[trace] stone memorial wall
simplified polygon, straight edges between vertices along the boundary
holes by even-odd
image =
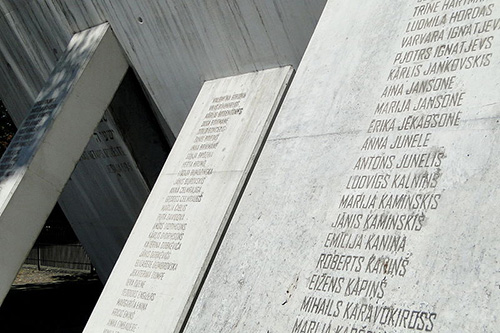
[[[463,332],[496,332],[499,324],[500,292],[498,225],[500,117],[498,87],[500,83],[500,1],[461,0],[363,1],[338,0],[328,3],[263,151],[192,312],[184,332],[279,332],[302,333]]]
[[[179,332],[189,311],[219,243],[259,153],[271,123],[277,111],[293,71],[290,66],[231,77],[206,82],[203,87],[122,252],[86,327],[85,332]]]
[[[106,23],[75,35],[39,95],[31,111],[19,129],[0,162],[0,268],[0,301],[5,297],[19,269],[31,248],[83,151],[94,129],[102,117],[128,67],[127,61],[116,39]]]

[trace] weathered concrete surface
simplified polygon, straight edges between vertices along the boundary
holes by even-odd
[[[499,1],[471,3],[460,1],[359,1],[341,0],[328,3],[313,37],[201,291],[184,332],[458,332],[496,332],[500,323],[499,254],[499,174],[500,114],[498,88],[500,77]]]
[[[84,332],[119,332],[132,330],[136,332],[179,332],[203,279],[256,159],[292,74],[290,66],[210,81],[205,83],[125,246]]]
[[[107,110],[105,115],[96,127],[91,138],[67,184],[59,201],[66,211],[67,218],[72,221],[71,225],[76,234],[82,239],[87,240],[84,244],[85,250],[89,256],[102,282],[106,281],[117,259],[150,191],[111,113]],[[95,175],[107,175],[106,181]]]
[[[73,229],[81,240],[102,282],[106,281],[136,220],[165,161],[168,152],[167,145],[157,122],[153,119],[153,115],[134,75],[129,69],[114,96],[105,115],[95,130],[69,181],[59,199],[60,204]]]
[[[180,0],[164,2],[140,2],[133,0],[117,1],[101,0],[52,0],[32,1],[0,0],[0,28],[3,33],[0,37],[0,55],[5,61],[0,62],[0,94],[18,122],[32,104],[36,95],[72,34],[95,25],[108,21],[149,94],[152,102],[158,107],[159,113],[173,133],[177,135],[204,81],[269,68],[286,65],[297,66],[306,47],[326,0],[313,0],[305,2],[301,0],[252,0],[197,2],[190,3]]]
[[[206,2],[167,1],[105,0],[0,0],[0,95],[17,125],[21,123],[54,66],[74,33],[104,22],[109,22],[126,54],[144,90],[161,129],[170,146],[175,140],[204,81],[243,73],[286,65],[297,67],[322,10],[326,0],[241,0],[233,1],[221,0]],[[86,161],[86,172],[75,171],[59,202],[75,231],[94,262],[101,278],[105,280],[111,268],[110,264],[101,265],[101,261],[112,262],[119,244],[123,243],[140,210],[137,198],[143,191],[142,186],[131,190],[132,196],[120,195],[112,197],[99,189],[117,187],[116,174],[107,173],[105,161]],[[154,182],[147,178],[145,166],[134,152],[131,142],[148,142],[147,138],[131,135],[129,127],[124,130],[115,114],[121,137],[126,144],[150,188]],[[151,161],[150,165],[163,165],[164,159],[160,162],[155,158],[158,154],[143,149]],[[116,235],[105,235],[112,225],[121,225]],[[150,127],[151,123],[137,122],[135,127]],[[97,186],[89,186],[88,177],[90,173]],[[157,142],[150,145],[162,148]],[[139,114],[139,110],[127,111]]]
[[[4,298],[17,272],[36,239],[47,218],[83,151],[94,129],[103,116],[104,112],[128,67],[126,59],[116,39],[107,24],[76,34],[72,39],[67,50],[52,73],[29,115],[23,123],[3,157],[0,164],[0,268],[0,301]],[[81,112],[84,104],[86,112]]]

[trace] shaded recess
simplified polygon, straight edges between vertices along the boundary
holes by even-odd
[[[130,150],[149,188],[151,189],[158,176],[171,148],[165,137],[172,135],[169,133],[163,134],[158,122],[139,81],[130,67],[109,106],[113,117],[117,124],[126,144]]]
[[[129,68],[107,109],[104,117],[111,117],[114,125],[107,130],[118,131],[119,141],[110,140],[107,148],[121,145],[130,157],[129,162],[134,165],[134,172],[128,174],[125,170],[109,173],[107,166],[119,161],[112,158],[80,161],[63,192],[59,201],[77,235],[95,267],[102,282],[106,281],[133,227],[145,201],[158,176],[170,150],[170,146],[167,137],[171,134],[161,131],[168,127],[160,126],[151,100],[132,68]],[[88,149],[100,149],[95,146],[96,139],[106,127],[94,130],[94,136],[90,139]],[[99,126],[110,122],[104,118]]]

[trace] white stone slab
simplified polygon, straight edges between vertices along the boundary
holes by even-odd
[[[277,110],[293,70],[289,67],[268,70],[210,81],[205,83],[125,246],[87,325],[85,332],[179,332],[231,216],[259,152],[271,122]]]
[[[1,161],[0,198],[0,301],[4,298],[17,272],[37,237],[58,197],[75,166],[96,126],[102,117],[105,110],[128,67],[126,59],[109,26],[105,24],[77,34],[72,39],[65,54],[61,59],[48,80],[32,110],[21,126]]]
[[[289,332],[294,333],[441,332],[497,332],[500,324],[499,216],[500,212],[500,113],[498,88],[500,84],[500,1],[363,1],[339,0],[329,2],[314,34],[261,155],[190,316],[184,332]],[[393,144],[405,137],[404,148]]]

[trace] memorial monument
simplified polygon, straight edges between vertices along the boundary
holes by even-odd
[[[96,270],[102,281],[106,280],[161,168],[204,82],[210,80],[289,65],[297,67],[322,10],[326,0],[300,0],[187,2],[183,0],[153,2],[132,0],[110,1],[93,0],[77,1],[58,1],[48,0],[34,1],[0,0],[0,95],[18,128],[74,34],[106,22],[110,24],[128,60],[130,68],[110,105],[109,111],[115,123],[102,121],[87,148],[87,152],[119,147],[127,155],[98,158],[96,154],[84,156],[60,196],[59,203],[75,232],[95,265]],[[106,133],[112,133],[114,139],[110,140]],[[101,131],[105,139],[99,142]]]
[[[246,189],[183,332],[342,332],[498,332],[500,301],[498,253],[500,249],[498,222],[500,114],[498,88],[500,81],[500,1],[361,1],[339,0],[327,4]]]
[[[30,250],[65,185],[99,121],[103,118],[104,113],[128,68],[128,64],[122,50],[107,23],[74,35],[65,53],[51,74],[28,116],[23,122],[1,159],[0,168],[0,263],[2,269],[0,275],[0,299],[2,302],[19,269]],[[99,86],[95,85],[95,81],[100,82]]]
[[[141,331],[146,332],[176,332],[181,329],[222,237],[256,161],[292,74],[290,66],[205,82],[197,99],[127,242],[86,327],[85,332]]]
[[[117,3],[92,1],[66,8],[74,14],[73,28],[107,18],[146,92],[166,139],[176,143],[130,237],[87,326],[86,332],[113,333],[138,332],[281,332],[300,333],[497,332],[500,292],[498,227],[500,115],[497,88],[500,84],[500,0],[327,1],[312,37],[290,33],[299,25],[314,26],[324,3],[291,1],[284,11],[285,2],[227,1],[200,5],[171,2],[153,10],[150,4],[129,1]],[[284,92],[290,73],[286,63],[298,69],[288,91]],[[278,112],[268,136],[264,135],[274,113]]]

